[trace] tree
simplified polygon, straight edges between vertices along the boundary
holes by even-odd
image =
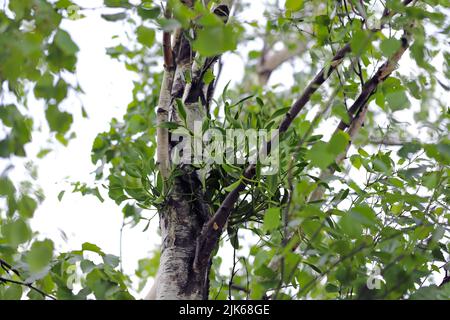
[[[123,119],[112,119],[110,130],[99,134],[93,143],[92,162],[98,166],[95,179],[107,185],[108,196],[123,208],[124,218],[137,226],[147,210],[158,209],[162,248],[153,258],[141,260],[136,275],[145,282],[150,275],[157,275],[149,299],[307,299],[450,298],[447,272],[449,256],[449,165],[450,161],[448,91],[449,68],[447,2],[439,0],[339,1],[300,0],[272,1],[264,5],[264,21],[245,21],[248,1],[167,0],[162,6],[153,1],[104,0],[105,8],[99,9],[105,20],[130,26],[134,32],[125,43],[108,49],[106,53],[140,76]],[[67,0],[10,0],[1,12],[2,25],[0,73],[2,92],[0,115],[6,138],[0,142],[2,157],[15,164],[28,157],[23,146],[31,142],[34,112],[27,102],[31,97],[45,101],[45,115],[53,138],[65,144],[70,140],[71,114],[58,108],[70,90],[81,93],[81,85],[68,84],[64,72],[75,73],[77,46],[60,26],[61,19],[71,17],[75,7],[79,19],[84,9]],[[105,253],[98,246],[86,242],[81,249],[56,255],[52,240],[34,240],[28,222],[43,197],[29,182],[18,190],[5,169],[0,182],[0,194],[5,200],[0,214],[1,298],[20,299],[25,288],[29,298],[87,299],[131,299],[131,279],[119,269],[119,258]],[[218,91],[224,72],[235,67],[226,63],[230,51],[243,57],[246,73],[241,82]],[[294,82],[288,89],[271,84],[272,75],[291,62]],[[228,276],[221,271],[221,247],[233,247],[232,270]],[[78,181],[73,191],[102,197],[102,190]],[[85,250],[101,255],[103,263],[95,264],[84,256]],[[73,282],[81,285],[81,290],[74,290]],[[50,150],[42,150],[39,155],[44,157]]]

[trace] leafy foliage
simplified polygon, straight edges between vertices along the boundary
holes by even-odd
[[[449,112],[447,104],[450,54],[444,45],[449,28],[444,12],[449,9],[446,1],[428,0],[408,7],[397,0],[386,1],[386,8],[396,13],[383,21],[387,29],[381,30],[380,18],[383,11],[374,1],[286,1],[284,8],[268,5],[262,21],[241,21],[239,15],[226,23],[211,12],[214,0],[206,8],[199,1],[189,8],[179,1],[169,1],[174,17],[166,19],[156,1],[146,0],[135,6],[126,0],[104,0],[105,7],[116,9],[101,16],[111,23],[127,22],[135,30],[126,43],[106,49],[109,56],[121,62],[140,77],[134,82],[133,97],[122,119],[112,119],[110,129],[98,135],[93,143],[91,160],[97,166],[96,179],[107,186],[108,196],[121,206],[125,221],[133,226],[151,219],[150,211],[164,207],[171,184],[164,185],[156,166],[156,110],[162,80],[161,49],[157,41],[161,30],[170,32],[182,27],[201,59],[235,51],[245,57],[245,77],[236,85],[229,85],[212,101],[210,114],[204,120],[203,129],[215,128],[226,138],[226,129],[274,129],[278,127],[292,102],[340,47],[350,43],[352,54],[311,98],[309,109],[301,113],[280,139],[278,173],[264,176],[264,166],[257,165],[256,175],[241,194],[226,227],[226,236],[219,246],[231,246],[236,255],[231,275],[223,273],[224,258],[215,255],[210,276],[210,298],[337,299],[449,299],[449,284],[438,286],[432,276],[446,274],[449,268],[449,177],[450,169]],[[0,11],[0,80],[2,88],[0,119],[5,133],[0,143],[0,156],[13,162],[16,157],[27,157],[25,145],[32,142],[34,108],[27,103],[31,96],[45,101],[44,115],[52,135],[63,144],[68,143],[73,118],[70,110],[63,110],[61,104],[72,90],[81,94],[81,89],[65,80],[64,73],[76,73],[77,45],[60,25],[72,1],[10,0],[8,10]],[[0,179],[0,195],[2,199],[0,251],[1,259],[13,266],[2,265],[0,277],[28,283],[58,299],[132,299],[130,277],[121,273],[118,257],[106,254],[94,244],[86,243],[78,250],[58,254],[51,239],[40,239],[28,224],[42,199],[40,192],[24,192],[5,170]],[[413,38],[406,62],[414,66],[414,73],[405,73],[400,68],[376,88],[375,94],[369,98],[369,110],[363,127],[355,137],[341,131],[326,130],[342,121],[348,125],[353,120],[348,110],[379,65],[396,54],[402,45],[399,32],[409,27]],[[194,166],[200,171],[207,204],[215,213],[228,194],[240,183],[246,165],[225,163]],[[270,56],[268,49],[281,45],[297,55],[303,67],[294,69],[294,85],[288,88],[255,81],[261,74],[261,63]],[[43,299],[43,295],[30,287],[17,285],[0,280],[0,299],[18,299],[26,295],[31,299]],[[136,275],[139,279],[138,289],[142,291],[148,277],[156,275],[160,253],[155,253],[153,259],[140,259]],[[76,183],[73,191],[94,195],[103,200],[98,188]],[[377,267],[381,287],[371,291],[367,285]],[[260,50],[247,50],[261,34],[266,45]],[[202,78],[208,84],[216,82],[219,74],[210,70]],[[172,132],[180,127],[180,123],[169,122],[162,124]],[[352,145],[343,162],[335,160],[346,151]],[[179,102],[177,111],[182,117],[185,106]],[[34,25],[31,31],[21,27],[31,21]],[[442,73],[434,65],[440,58],[442,62]],[[391,137],[401,139],[400,143],[388,143]],[[319,190],[325,190],[319,198],[312,196]],[[173,169],[172,179],[183,172]],[[246,10],[244,1],[235,10]],[[93,263],[92,254],[102,262]],[[308,50],[298,50],[303,43]],[[332,171],[327,177],[319,173]]]

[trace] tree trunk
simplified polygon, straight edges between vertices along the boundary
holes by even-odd
[[[194,259],[196,254],[197,240],[201,233],[203,226],[210,218],[209,210],[204,200],[203,186],[195,169],[191,166],[189,161],[181,164],[176,164],[176,168],[171,171],[164,165],[163,159],[168,166],[175,164],[174,160],[170,156],[170,151],[175,147],[176,143],[172,144],[168,139],[170,135],[166,129],[159,131],[158,151],[159,159],[160,170],[168,190],[165,203],[159,211],[160,225],[162,240],[160,264],[153,288],[145,299],[170,300],[193,300],[208,299],[209,287],[209,273],[212,259],[194,269]],[[201,122],[207,116],[206,112],[210,98],[211,86],[204,83],[203,78],[206,71],[213,70],[215,63],[220,57],[211,57],[200,63],[201,57],[194,58],[196,54],[192,49],[189,41],[181,29],[175,33],[174,38],[173,48],[169,48],[170,44],[170,38],[165,38],[166,45],[164,49],[165,65],[172,67],[172,58],[175,62],[175,68],[166,68],[165,76],[172,81],[163,82],[160,100],[161,117],[157,119],[159,124],[168,120],[184,125],[193,132],[195,120]],[[214,9],[214,13],[227,19],[229,14],[229,8],[224,5],[219,5]],[[181,119],[176,107],[175,99],[181,99],[186,113],[186,119]],[[191,81],[187,83],[185,78],[187,74],[191,74]],[[193,1],[183,1],[188,6],[192,6]],[[167,143],[163,147],[159,143]]]
[[[173,299],[182,300],[191,299],[196,300],[208,298],[209,283],[208,279],[210,263],[203,266],[198,270],[193,270],[193,262],[195,255],[196,241],[208,217],[206,205],[202,201],[202,187],[194,171],[189,172],[190,167],[182,169],[183,174],[175,179],[172,191],[164,208],[160,213],[160,223],[162,239],[162,243],[159,272],[156,289],[156,299],[161,300]]]

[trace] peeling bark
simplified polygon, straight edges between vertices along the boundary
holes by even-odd
[[[159,209],[160,225],[162,239],[160,265],[154,286],[145,299],[170,300],[194,300],[207,299],[209,291],[209,273],[212,259],[207,260],[201,267],[194,269],[193,264],[195,257],[197,240],[204,225],[210,218],[209,209],[204,199],[203,187],[195,169],[188,164],[180,164],[165,176],[167,190],[166,201],[163,206]],[[165,72],[161,91],[160,106],[165,106],[158,109],[158,121],[170,121],[182,123],[176,107],[176,99],[182,99],[187,116],[187,127],[192,130],[194,121],[203,121],[206,114],[208,92],[211,88],[203,82],[204,73],[213,67],[218,57],[209,58],[202,64],[196,59],[184,30],[179,29],[175,34],[173,48],[169,51],[173,54],[174,68]],[[163,154],[161,160],[165,157],[167,152],[167,169],[171,168],[170,150],[177,145],[170,141],[170,135],[167,131],[167,138],[160,129],[158,139],[158,149]],[[220,4],[213,12],[218,15],[227,18],[229,8]],[[192,0],[183,2],[190,7],[194,4]],[[186,81],[189,74],[192,81]],[[170,61],[165,58],[165,65]],[[159,143],[166,144],[161,147]]]
[[[202,191],[202,187],[194,172],[189,172],[187,168],[180,177],[176,179],[170,196],[165,207],[160,214],[161,222],[160,221],[162,240],[160,267],[156,289],[156,299],[161,300],[173,299],[182,300],[193,299],[191,300],[207,299],[208,295],[208,285],[209,264],[204,265],[201,269],[195,271],[192,267],[195,253],[196,240],[200,233],[200,231],[207,218],[207,209],[205,204],[200,200],[203,196]]]
[[[168,147],[169,143],[169,133],[167,129],[160,127],[161,124],[168,121],[169,115],[169,109],[171,98],[171,90],[173,82],[174,74],[174,70],[166,70],[164,73],[162,83],[157,112],[157,122],[158,126],[157,131],[157,162],[158,162],[160,171],[164,179],[167,179],[169,175],[169,151]]]
[[[168,121],[171,101],[171,93],[173,84],[175,67],[171,41],[171,34],[168,32],[163,32],[163,46],[164,66],[164,70],[157,111],[157,161],[161,174],[164,179],[167,179],[169,175],[169,148],[168,150],[169,142],[169,134],[166,128],[160,127],[163,123]],[[166,7],[165,14],[165,18],[170,18],[171,14],[170,9]]]
[[[210,217],[210,209],[205,202],[202,185],[194,168],[188,165],[179,165],[172,176],[166,203],[159,211],[162,240],[160,267],[154,289],[149,295],[159,299],[208,299],[209,281],[208,280],[213,250],[217,245],[223,229],[226,224],[240,193],[255,174],[255,165],[250,165],[243,173],[243,178],[235,189],[230,192],[214,215]],[[175,99],[181,99],[185,104],[188,120],[188,127],[192,128],[193,121],[203,119],[207,105],[206,95],[210,89],[202,81],[204,72],[213,66],[218,57],[213,57],[210,64],[206,63],[201,66],[197,62],[187,39],[180,30],[173,51],[176,63],[170,94],[170,116],[172,121],[180,121],[174,103]],[[279,128],[280,134],[286,132],[295,118],[309,101],[312,95],[329,77],[352,49],[348,43],[337,52],[330,64],[325,66],[305,89],[303,93],[287,113]],[[383,65],[381,72],[376,74],[377,80],[373,82],[369,81],[357,100],[349,130],[352,136],[359,130],[364,120],[369,99],[379,84],[386,79],[395,68],[396,63],[406,49],[409,41],[405,41],[401,51]],[[285,54],[282,54],[275,64],[283,63],[287,59]],[[186,84],[186,73],[191,73],[191,82]],[[267,142],[267,148],[270,153],[271,142]],[[185,3],[192,4],[193,0],[185,0]],[[219,15],[224,11],[214,12]],[[392,14],[387,11],[386,16]]]

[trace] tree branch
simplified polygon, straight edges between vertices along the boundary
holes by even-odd
[[[167,128],[163,128],[162,124],[168,121],[171,101],[171,95],[174,78],[175,68],[175,63],[173,55],[173,51],[171,41],[171,34],[168,32],[163,32],[163,45],[164,67],[164,71],[157,110],[157,161],[162,177],[166,180],[169,176],[169,133]],[[171,12],[169,7],[169,3],[167,3],[164,15],[167,19],[171,17]]]
[[[266,85],[270,77],[274,70],[275,70],[284,63],[290,60],[297,55],[301,54],[306,51],[306,44],[302,42],[297,47],[294,51],[287,48],[284,48],[278,51],[268,53],[266,49],[263,49],[263,56],[261,59],[260,63],[257,67],[257,72],[260,85]]]
[[[31,284],[19,281],[8,279],[1,277],[0,278],[0,283],[10,283],[19,285],[27,287],[39,293],[45,297],[50,298],[48,299],[56,300],[56,298],[35,287]]]
[[[239,196],[240,192],[244,190],[247,183],[256,173],[256,168],[254,164],[250,164],[244,172],[237,187],[229,193],[213,216],[204,226],[201,234],[197,240],[196,253],[193,266],[196,271],[209,259],[211,254],[218,242],[223,229]],[[323,68],[306,88],[300,98],[294,103],[282,122],[279,127],[279,136],[287,131],[292,122],[310,99],[312,95],[328,78],[332,73],[341,63],[345,57],[352,50],[349,43],[338,51],[331,61],[331,63]],[[379,69],[375,76],[364,85],[365,88],[355,102],[351,109],[356,113],[363,109],[371,95],[373,94],[379,82],[384,81],[391,73],[396,68],[396,64],[410,43],[405,36],[402,40],[402,45],[398,52]],[[385,10],[381,19],[392,16],[393,13]],[[272,141],[268,141],[266,148],[268,153],[270,152]],[[410,4],[411,0],[403,0],[404,5]]]
[[[239,193],[244,190],[247,183],[256,173],[256,168],[253,163],[247,167],[242,176],[241,181],[237,187],[229,193],[219,208],[211,219],[204,226],[202,232],[197,241],[196,256],[194,262],[194,269],[196,269],[208,260],[212,251],[216,245],[221,234],[224,226],[235,204],[239,197]],[[311,98],[312,94],[323,84],[351,50],[350,44],[348,44],[338,51],[329,64],[322,69],[305,89],[303,93],[298,100],[294,103],[282,122],[279,127],[279,135],[287,131],[292,122]],[[270,153],[272,141],[269,141],[266,146],[267,153]]]
[[[410,40],[410,35],[408,31],[405,31],[401,39],[402,44],[396,53],[381,66],[370,80],[366,82],[360,94],[351,107],[348,112],[351,120],[348,126],[345,122],[341,121],[334,132],[343,131],[348,128],[348,133],[350,137],[350,140],[345,151],[337,157],[335,162],[339,164],[346,158],[349,147],[350,148],[352,141],[359,131],[365,120],[370,99],[380,84],[391,75],[391,73],[395,70],[400,59],[409,46]],[[322,198],[324,192],[324,188],[319,186],[315,190],[310,196],[309,201],[316,201]],[[335,170],[335,166],[328,168],[321,172],[320,177],[321,180],[325,179],[333,174]]]
[[[8,263],[4,260],[2,259],[0,259],[0,267],[6,271],[8,274],[10,270],[12,272],[15,274],[19,277],[20,277],[20,274],[18,270],[14,268]]]
[[[45,297],[49,298],[53,300],[56,300],[56,298],[35,287],[30,283],[26,283],[21,281],[18,281],[1,277],[0,278],[0,284],[3,283],[10,283],[28,287],[29,288],[39,293]],[[5,270],[8,275],[10,271],[17,275],[20,279],[21,277],[19,271],[14,268],[8,263],[2,259],[0,259],[0,264],[1,268]]]

